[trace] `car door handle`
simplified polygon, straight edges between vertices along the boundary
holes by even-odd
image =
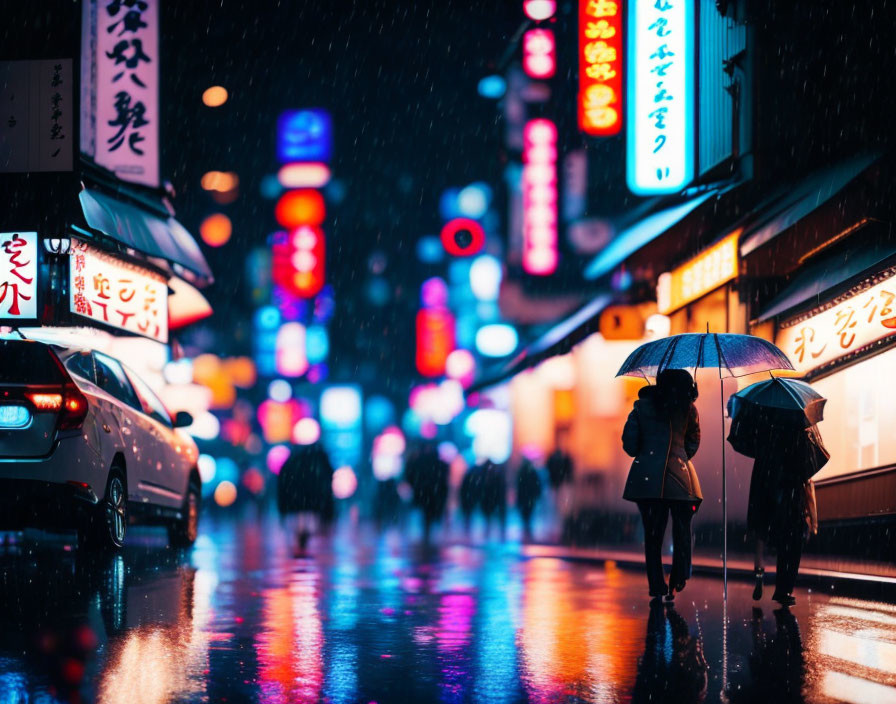
[[[111,433],[111,429],[109,425],[105,423],[102,425],[103,429],[106,433]]]

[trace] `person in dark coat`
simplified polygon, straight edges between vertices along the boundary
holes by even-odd
[[[488,533],[493,515],[497,515],[500,532],[503,539],[506,523],[507,501],[506,497],[507,487],[505,467],[488,460],[485,465],[482,483],[481,508],[486,520],[486,533]]]
[[[448,497],[449,465],[441,459],[435,446],[426,446],[408,459],[405,468],[405,477],[413,491],[413,501],[422,511],[424,523],[424,542],[428,544],[432,524],[440,520],[444,514]]]
[[[529,458],[523,458],[517,476],[517,507],[522,518],[524,533],[524,539],[528,540],[532,537],[531,522],[535,507],[542,492],[542,482],[535,467]]]
[[[573,478],[573,460],[558,441],[558,445],[555,449],[549,456],[546,463],[548,474],[548,478],[552,489],[556,492],[565,483],[571,482]]]
[[[294,447],[279,473],[277,485],[277,500],[279,513],[284,517],[295,514],[299,516],[297,532],[300,549],[305,549],[312,530],[309,520],[304,520],[307,516],[317,517],[324,525],[328,525],[334,515],[334,501],[332,491],[333,467],[326,452],[319,442],[312,445]]]
[[[623,498],[637,503],[644,525],[646,566],[650,597],[657,598],[665,596],[671,601],[676,591],[682,591],[691,572],[691,520],[703,498],[696,471],[691,460],[700,445],[699,419],[694,401],[697,397],[697,388],[690,374],[685,370],[669,369],[658,374],[656,385],[642,388],[624,427],[622,438],[624,452],[634,458],[624,489]],[[668,588],[665,581],[661,552],[666,527],[670,514],[672,519],[673,562]]]
[[[795,604],[793,593],[797,577],[803,545],[809,535],[817,530],[817,519],[814,514],[814,489],[810,479],[826,462],[829,456],[824,448],[817,426],[813,425],[807,428],[800,422],[779,422],[765,422],[752,431],[761,434],[761,440],[755,443],[755,458],[749,492],[747,519],[748,536],[753,539],[755,547],[754,577],[756,581],[753,597],[757,601],[762,598],[764,572],[763,556],[766,543],[773,545],[777,552],[775,590],[772,598],[784,606]]]
[[[471,467],[465,473],[460,486],[459,495],[460,506],[464,521],[465,532],[469,533],[473,513],[481,501],[483,477],[484,477],[486,464],[484,462]]]

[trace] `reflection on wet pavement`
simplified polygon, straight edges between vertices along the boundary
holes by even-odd
[[[649,606],[643,575],[614,566],[520,557],[518,544],[421,548],[396,532],[379,535],[346,525],[333,537],[315,539],[307,555],[296,556],[276,521],[208,522],[195,550],[183,555],[164,549],[151,533],[137,537],[123,554],[103,562],[87,561],[58,544],[0,547],[0,703],[70,701],[128,702],[412,702],[593,702],[808,701],[887,702],[896,700],[896,605],[802,592],[793,611],[773,610],[768,600],[754,608],[748,583],[731,582],[727,634],[723,633],[720,581],[695,577],[672,608]],[[723,635],[727,637],[728,660],[722,658]]]

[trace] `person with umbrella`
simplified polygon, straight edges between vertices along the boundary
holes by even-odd
[[[699,417],[694,403],[698,394],[696,385],[688,372],[682,369],[666,369],[659,373],[656,385],[642,388],[624,427],[622,441],[625,452],[634,458],[625,486],[623,498],[637,503],[644,525],[645,556],[650,597],[673,599],[676,591],[682,591],[691,572],[691,520],[703,498],[695,468],[691,460],[700,445]],[[668,588],[665,581],[661,556],[663,539],[670,514],[672,518],[673,561]]]
[[[821,419],[825,400],[807,384],[793,379],[774,378],[750,386],[732,396],[729,402],[729,414],[733,419],[729,440],[733,448],[754,460],[749,493],[747,520],[748,536],[753,540],[755,548],[754,574],[756,581],[753,597],[757,601],[762,598],[764,573],[763,556],[765,544],[773,544],[777,551],[775,591],[772,598],[783,606],[794,605],[793,591],[797,577],[803,544],[809,534],[818,531],[814,507],[814,492],[811,478],[829,459],[816,424]]]

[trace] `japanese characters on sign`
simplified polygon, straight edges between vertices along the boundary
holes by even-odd
[[[558,232],[557,151],[557,128],[551,120],[538,118],[526,123],[523,136],[524,140],[522,182],[523,212],[523,243],[522,264],[524,271],[530,274],[542,276],[553,274],[558,263],[557,236]]]
[[[71,312],[119,329],[166,343],[168,339],[168,287],[164,277],[116,259],[79,240],[73,239],[70,254],[69,296]]]
[[[73,167],[73,118],[72,89],[73,83],[71,58],[42,60],[0,62],[0,154],[0,172],[70,171]]]
[[[892,276],[856,295],[851,297],[824,311],[780,330],[776,342],[781,349],[786,352],[796,370],[804,373],[847,355],[867,345],[896,333],[896,276]]]
[[[670,272],[662,274],[659,278],[657,288],[657,305],[659,313],[666,314],[678,309],[712,291],[736,277],[738,272],[738,245],[740,230],[737,230],[699,254],[688,262]]]
[[[579,76],[578,119],[580,131],[593,136],[609,136],[618,134],[621,128],[623,91],[622,20],[623,0],[579,0]]]
[[[159,108],[158,85],[159,58],[158,49],[158,0],[85,0],[83,7],[82,64],[82,150],[94,157],[96,162],[112,171],[123,180],[153,186],[159,186]]]
[[[38,316],[37,297],[38,238],[36,232],[19,232],[17,233],[0,233],[0,320],[13,321],[36,320]]]
[[[627,183],[629,190],[638,195],[670,193],[680,190],[693,179],[694,81],[693,0],[631,0],[629,7],[628,38],[628,84],[629,106],[627,114]]]

